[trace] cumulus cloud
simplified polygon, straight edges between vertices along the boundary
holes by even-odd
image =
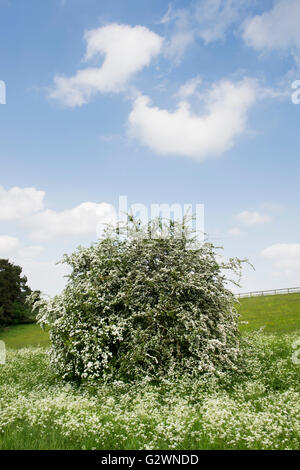
[[[143,144],[149,147],[157,153],[165,155],[170,154],[190,157],[202,160],[210,156],[219,155],[232,147],[235,137],[245,131],[247,114],[256,99],[257,93],[257,82],[248,78],[236,83],[226,80],[212,86],[204,100],[204,110],[200,115],[192,112],[187,101],[181,101],[175,111],[171,111],[150,105],[150,99],[146,96],[140,96],[134,101],[133,108],[129,116],[130,134],[135,137]]]
[[[28,285],[34,290],[39,290],[45,294],[53,296],[62,291],[66,283],[66,278],[70,273],[70,268],[65,265],[59,264],[55,264],[57,262],[43,261],[32,259],[22,259],[20,263],[23,269],[23,273],[28,277]]]
[[[19,241],[17,238],[9,236],[4,235],[0,235],[0,258],[4,258],[11,255],[11,254],[16,252],[19,248]]]
[[[116,219],[115,209],[112,205],[105,203],[84,202],[77,207],[59,212],[52,210],[46,210],[35,215],[30,218],[29,223],[32,230],[31,238],[35,240],[49,240],[60,236],[73,235],[83,235],[91,233],[97,235],[106,224],[113,223]]]
[[[50,295],[54,295],[61,291],[64,287],[66,282],[65,276],[71,272],[65,265],[56,265],[56,262],[42,261],[37,259],[44,249],[40,246],[22,246],[18,238],[5,235],[0,235],[0,258],[4,258],[22,267],[22,273],[28,277],[28,285],[33,289],[41,290],[43,292]]]
[[[266,248],[262,251],[262,256],[269,259],[274,261],[276,266],[280,268],[289,269],[295,269],[300,268],[300,243],[278,243]]]
[[[36,260],[43,250],[43,248],[39,246],[22,246],[18,238],[5,235],[0,235],[0,258],[4,258],[22,267],[23,274],[27,276],[29,285],[33,289],[37,289],[52,295],[56,294],[64,287],[65,283],[64,275],[68,274],[69,270],[64,266],[58,266],[54,263]]]
[[[26,246],[19,249],[17,255],[23,260],[31,260],[36,258],[39,257],[42,252],[43,252],[44,248],[40,246]]]
[[[271,221],[272,219],[269,215],[264,215],[256,211],[244,211],[239,214],[235,216],[236,220],[237,220],[245,225],[255,225],[267,223]]]
[[[292,48],[296,48],[300,51],[300,29],[299,25],[300,11],[300,4],[299,0],[279,0],[274,5],[272,9],[260,15],[257,15],[246,22],[244,28],[243,37],[247,44],[259,50],[266,49],[282,50]]]
[[[70,77],[59,75],[54,78],[54,88],[50,93],[49,97],[58,100],[66,106],[80,106],[89,101],[92,96],[99,92],[117,92],[122,91],[124,87],[133,76],[143,68],[149,65],[151,61],[161,50],[163,39],[158,35],[147,28],[142,26],[137,26],[133,27],[114,23],[109,25],[92,30],[87,31],[84,36],[87,45],[86,49],[85,60],[98,59],[104,56],[103,64],[99,67],[92,67],[79,70],[74,76]]]
[[[12,262],[22,267],[22,272],[28,279],[28,285],[34,290],[39,290],[48,295],[55,295],[63,289],[66,283],[66,275],[70,274],[70,270],[67,266],[48,261],[43,261],[36,259],[38,251],[37,252],[38,247],[30,247],[20,248],[14,251],[4,251],[4,254],[1,250],[1,236],[0,239],[0,256],[8,259]],[[35,256],[29,256],[29,250],[31,250],[31,255],[32,255],[35,248]],[[40,248],[39,253],[41,252],[41,248]]]
[[[94,239],[102,234],[106,224],[115,223],[117,218],[115,209],[112,205],[105,203],[84,202],[76,207],[63,211],[45,210],[43,206],[44,192],[31,188],[13,188],[7,191],[0,187],[0,220],[22,219],[22,223],[25,228],[29,229],[31,238],[42,242],[65,236],[76,236],[92,234]],[[56,266],[55,262],[61,258],[62,254],[59,248],[53,261],[45,258],[49,253],[45,251],[45,245],[36,244],[28,245],[21,243],[17,237],[6,235],[0,235],[0,258],[6,258],[22,267],[24,274],[28,277],[29,285],[34,289],[38,289],[50,295],[55,295],[63,288],[66,282],[64,276],[70,273],[66,266]],[[43,260],[39,257],[43,253]]]
[[[10,220],[19,219],[27,216],[42,209],[43,207],[43,201],[45,194],[43,191],[39,191],[34,188],[25,188],[13,187],[9,190],[5,190],[1,185],[0,188],[0,220]]]
[[[15,237],[4,235],[0,235],[0,258],[7,258],[22,262],[29,259],[33,259],[39,256],[42,252],[43,248],[39,246],[24,246],[26,247],[21,246],[19,239]]]

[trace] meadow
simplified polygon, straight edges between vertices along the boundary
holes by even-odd
[[[240,299],[239,312],[241,316],[241,320],[249,323],[241,324],[241,332],[249,332],[255,329],[264,327],[264,331],[267,332],[279,334],[292,332],[300,328],[300,293],[296,293],[292,294],[261,296],[244,298]]]
[[[135,383],[115,382],[77,385],[60,381],[49,367],[47,347],[49,343],[48,334],[35,325],[21,325],[0,331],[0,340],[5,341],[7,348],[7,363],[0,366],[0,449],[220,449],[300,449],[300,366],[292,361],[296,341],[300,338],[300,294],[292,294],[246,299],[241,299],[240,307],[242,340],[241,345],[242,357],[241,366],[235,371],[217,376],[204,375],[192,380],[184,377],[180,380],[173,381],[169,378],[161,378],[155,382],[147,377],[141,382]]]

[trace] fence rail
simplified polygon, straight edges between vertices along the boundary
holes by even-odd
[[[234,294],[238,298],[251,297],[262,296],[273,295],[282,294],[299,293],[300,291],[300,287],[295,287],[293,288],[287,288],[268,290],[259,291],[255,291],[244,293]]]

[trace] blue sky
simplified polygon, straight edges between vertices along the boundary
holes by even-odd
[[[23,266],[32,286],[52,295],[62,289],[64,268],[54,265],[64,252],[70,252],[80,244],[86,245],[95,240],[97,222],[112,217],[120,195],[127,195],[129,204],[176,203],[205,204],[205,229],[211,241],[223,246],[225,256],[248,257],[257,270],[245,269],[241,291],[299,286],[300,262],[299,218],[298,214],[300,173],[299,154],[300,105],[292,103],[292,83],[300,78],[300,2],[296,0],[257,1],[241,0],[150,1],[142,0],[44,0],[0,0],[0,78],[6,85],[6,105],[0,104],[0,156],[1,160],[0,197],[0,257],[7,257]]]

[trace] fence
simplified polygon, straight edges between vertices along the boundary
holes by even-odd
[[[294,288],[290,288],[276,289],[270,290],[256,291],[244,293],[235,294],[236,297],[239,298],[249,297],[264,296],[282,294],[299,293],[300,291],[300,287],[296,287]]]

